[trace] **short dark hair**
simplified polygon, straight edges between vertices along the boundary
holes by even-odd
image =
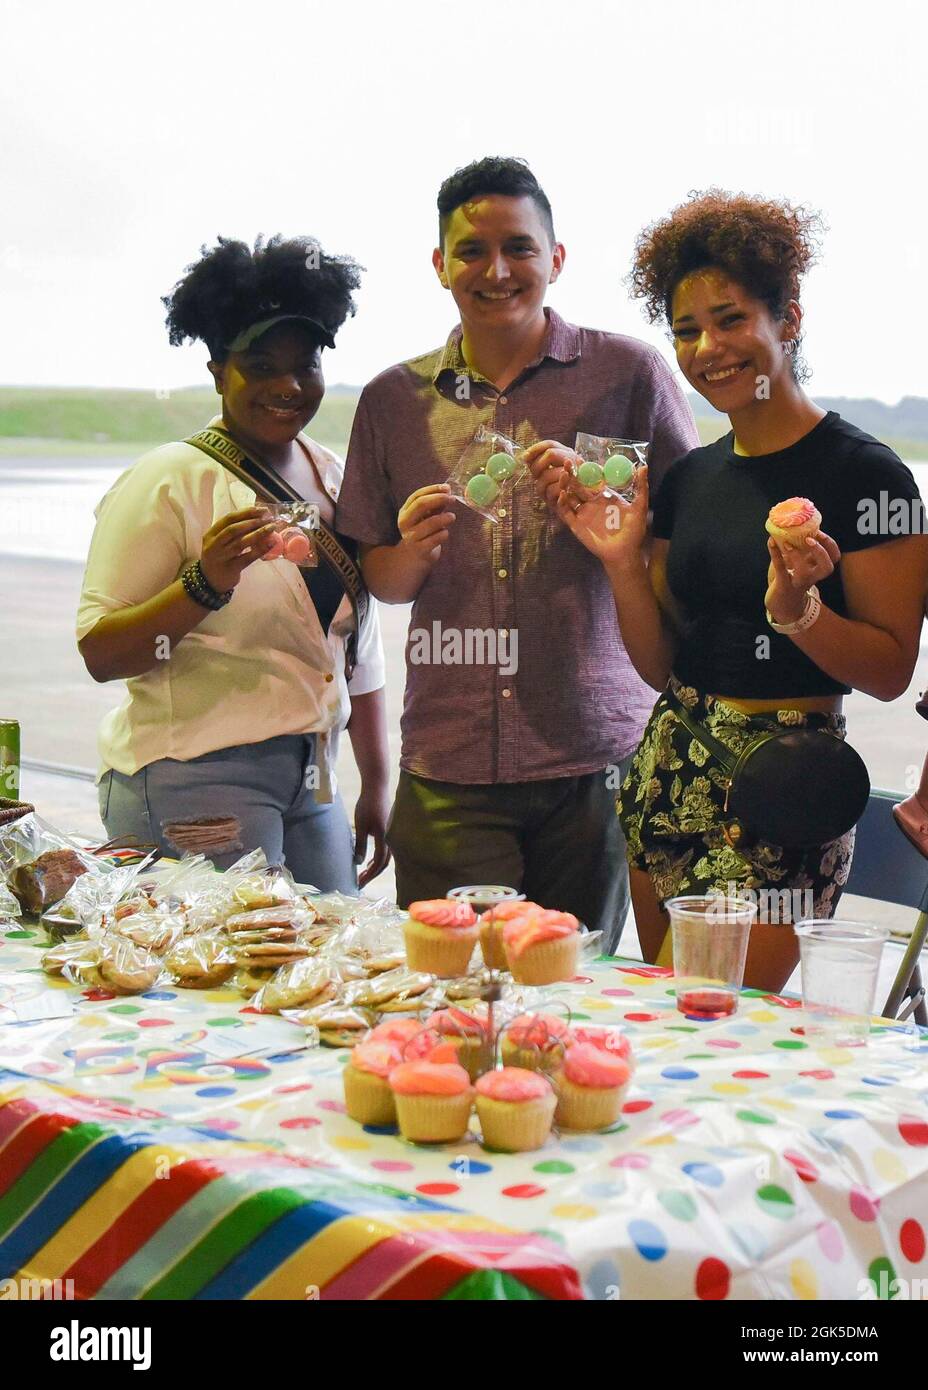
[[[313,238],[302,237],[284,240],[279,234],[266,242],[259,236],[253,250],[245,242],[219,237],[214,248],[201,247],[201,259],[190,265],[169,295],[163,297],[170,343],[179,345],[188,339],[206,342],[213,360],[222,361],[228,356],[228,346],[242,329],[276,314],[305,315],[319,321],[334,335],[355,308],[352,292],[359,287],[362,267],[348,257],[328,256]]]
[[[439,216],[439,240],[442,247],[450,215],[463,204],[480,196],[495,194],[513,197],[529,197],[536,205],[552,244],[556,240],[550,202],[525,160],[513,157],[489,156],[457,170],[442,183],[437,200]]]

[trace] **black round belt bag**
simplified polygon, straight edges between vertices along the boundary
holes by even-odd
[[[730,818],[725,824],[725,836],[733,846],[748,845],[760,839],[785,848],[813,848],[839,838],[856,824],[866,808],[871,784],[864,761],[852,746],[828,731],[793,728],[756,735],[738,755],[726,747],[692,716],[675,696],[670,696],[671,708],[695,740],[724,767],[729,776],[724,810]]]

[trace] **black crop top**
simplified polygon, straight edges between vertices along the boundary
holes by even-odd
[[[703,692],[742,698],[785,698],[849,693],[849,688],[824,673],[786,636],[775,633],[766,621],[764,607],[769,559],[764,522],[772,506],[794,496],[808,497],[823,515],[822,528],[846,554],[907,535],[901,524],[921,502],[913,474],[893,451],[831,411],[807,434],[787,449],[757,457],[735,454],[732,431],[713,444],[692,450],[671,467],[658,490],[653,509],[653,535],[668,540],[667,573],[669,585],[685,619],[673,668],[678,680]],[[847,615],[840,568],[819,585],[822,602],[842,616]]]

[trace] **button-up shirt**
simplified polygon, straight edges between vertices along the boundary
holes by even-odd
[[[358,660],[350,684],[345,675],[345,638],[356,626],[350,602],[345,596],[325,633],[298,567],[284,559],[254,563],[244,570],[229,605],[209,614],[144,674],[128,679],[126,699],[104,717],[99,736],[100,774],[111,768],[130,776],[156,759],[189,760],[219,749],[291,734],[315,733],[320,803],[333,799],[339,735],[351,715],[350,699],[384,686],[384,662],[377,612],[359,641]],[[120,476],[100,503],[83,582],[76,632],[79,641],[106,615],[144,602],[168,587],[201,554],[204,535],[221,517],[256,504],[255,492],[207,454],[183,441],[153,450]],[[324,520],[331,525],[342,472],[341,459],[304,435],[321,483],[306,500],[316,503]]]
[[[503,485],[496,524],[460,504],[450,537],[414,602],[406,651],[407,678],[402,726],[401,767],[426,778],[467,784],[523,782],[589,773],[616,762],[636,747],[655,696],[633,670],[620,638],[612,593],[602,566],[551,513],[527,472],[515,486]],[[545,438],[573,446],[577,432],[649,442],[652,491],[673,461],[699,443],[691,411],[660,353],[632,338],[575,327],[547,309],[548,334],[542,351],[503,392],[466,366],[458,326],[441,349],[386,370],[363,389],[355,417],[337,513],[337,529],[370,546],[398,543],[397,512],[412,492],[425,485],[445,482],[481,424],[503,434],[522,447]]]

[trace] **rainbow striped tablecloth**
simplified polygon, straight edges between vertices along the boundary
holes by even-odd
[[[619,1124],[608,1134],[555,1136],[536,1154],[487,1153],[473,1135],[457,1146],[410,1146],[392,1132],[357,1126],[343,1113],[341,1071],[347,1052],[298,1049],[303,1033],[277,1021],[285,1042],[269,1055],[215,1058],[215,1034],[232,1037],[244,1053],[259,1019],[235,993],[160,989],[130,1000],[58,985],[75,1007],[73,1016],[0,1028],[0,1279],[72,1279],[77,1298],[746,1298],[857,1299],[928,1287],[928,1041],[897,1027],[877,1028],[865,1048],[822,1053],[805,1042],[792,1003],[748,992],[732,1019],[703,1024],[678,1015],[666,970],[601,960],[561,991],[575,1016],[626,1028],[640,1063]],[[0,927],[0,1006],[50,983],[37,971],[36,936]]]

